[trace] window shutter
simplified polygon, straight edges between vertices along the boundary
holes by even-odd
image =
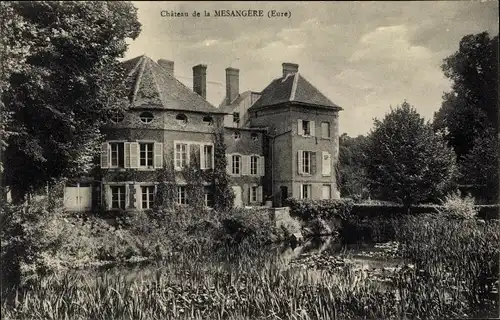
[[[331,160],[330,153],[323,151],[322,154],[322,174],[325,175],[331,175]]]
[[[300,135],[302,135],[303,132],[302,121],[301,119],[298,119],[298,130],[297,134]]]
[[[130,145],[130,168],[138,168],[139,164],[139,143],[135,142],[131,142]]]
[[[311,152],[311,175],[312,175],[316,174],[317,170],[317,157],[316,152]]]
[[[200,145],[200,158],[199,156],[200,162],[200,169],[209,169],[205,167],[205,145]]]
[[[136,184],[134,185],[135,191],[135,208],[138,209],[142,209],[142,189],[140,185]]]
[[[297,159],[299,160],[297,161],[298,167],[298,171],[297,169],[298,174],[303,174],[303,170],[302,172],[303,166],[303,159],[302,154],[303,156],[303,150],[298,150]]]
[[[250,187],[246,184],[245,183],[242,187],[242,200],[243,204],[251,204],[251,185]]]
[[[125,142],[124,145],[124,167],[126,168],[130,168],[130,144],[129,142]]]
[[[250,156],[244,155],[242,156],[241,157],[242,163],[242,167],[241,174],[244,175],[249,175],[250,173],[249,166],[250,168]]]
[[[257,201],[261,204],[262,204],[263,198],[262,186],[258,186],[257,191]]]
[[[129,208],[130,206],[130,186],[129,184],[125,184],[125,208]]]
[[[259,171],[259,176],[265,176],[265,158],[266,157],[263,156],[259,157],[258,169]]]
[[[226,170],[228,174],[232,174],[232,156],[231,154],[227,154],[226,157],[227,162],[226,169]]]
[[[191,164],[191,146],[190,144],[186,144],[186,158],[187,156],[186,162],[187,166],[190,166]]]
[[[154,142],[154,167],[157,168],[162,168],[163,166],[163,143],[159,142]]]
[[[111,209],[112,207],[112,193],[111,186],[108,185],[104,185],[105,191],[105,202],[107,205],[108,209]]]
[[[100,163],[101,168],[109,168],[109,164],[110,158],[109,154],[110,154],[109,150],[110,148],[109,143],[105,142],[103,142],[101,148],[101,165]]]
[[[303,185],[301,184],[299,184],[299,199],[303,199],[304,198],[303,191]]]
[[[314,121],[310,121],[310,135],[314,137],[315,135],[315,121],[313,120]]]

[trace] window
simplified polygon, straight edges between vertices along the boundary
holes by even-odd
[[[155,190],[155,186],[143,186],[141,187],[142,199],[142,208],[145,209],[151,209],[153,206],[154,202]]]
[[[235,123],[239,123],[240,121],[240,117],[239,112],[234,112],[233,115],[233,122]]]
[[[322,199],[330,199],[331,197],[331,185],[327,184],[326,184],[322,186]]]
[[[180,204],[187,204],[186,191],[186,187],[184,186],[178,186],[177,191],[177,203]]]
[[[258,134],[254,132],[254,133],[251,134],[251,137],[253,141],[257,141],[258,139]]]
[[[311,135],[310,121],[302,120],[302,135],[307,136]]]
[[[258,200],[258,186],[251,186],[250,193],[250,202],[257,202]]]
[[[114,123],[118,123],[124,120],[124,113],[122,111],[118,110],[113,110],[112,112],[111,110],[110,120]]]
[[[140,143],[140,166],[143,167],[153,167],[153,154],[154,156],[153,150],[154,144],[152,143]]]
[[[328,122],[322,122],[321,125],[322,138],[330,138],[330,123]]]
[[[312,196],[311,190],[312,188],[310,184],[303,184],[301,188],[301,198],[304,199],[310,199]]]
[[[125,205],[126,201],[125,196],[125,186],[111,186],[111,193],[112,197],[111,202],[111,208],[114,209],[125,209]]]
[[[124,143],[110,143],[111,159],[110,167],[115,168],[121,167],[122,169],[124,166]]]
[[[187,124],[188,120],[187,121],[187,116],[184,114],[178,114],[176,117],[176,119],[178,123],[179,124],[183,126]]]
[[[188,145],[183,143],[178,143],[177,145],[176,143],[175,156],[175,167],[178,168],[182,168],[186,167],[188,162],[187,159],[187,151]]]
[[[241,156],[237,155],[233,155],[232,158],[232,174],[237,175],[239,175],[241,171]]]
[[[237,132],[234,132],[233,136],[235,140],[237,140],[241,138],[241,136],[240,132],[236,131]]]
[[[257,175],[258,173],[258,167],[259,157],[257,156],[251,156],[250,161],[250,174],[253,175]]]
[[[201,168],[205,169],[208,169],[213,168],[213,146],[211,145],[204,145],[203,148],[203,159],[204,163],[202,165],[204,166]]]
[[[204,192],[205,206],[208,207],[212,208],[214,204],[213,192],[211,188],[209,187],[205,187],[204,190]]]
[[[154,117],[152,113],[150,112],[143,112],[140,114],[140,118],[141,122],[146,123],[151,123],[153,121]]]
[[[203,122],[207,124],[208,126],[212,126],[213,124],[213,118],[210,116],[204,116],[203,118]]]
[[[302,154],[302,173],[309,174],[311,174],[311,168],[312,152],[308,151],[303,151]]]

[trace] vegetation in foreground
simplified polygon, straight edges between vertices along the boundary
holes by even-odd
[[[46,277],[26,283],[3,297],[2,314],[5,319],[198,319],[428,319],[482,317],[498,315],[498,282],[499,240],[497,219],[485,222],[471,218],[430,215],[425,217],[407,217],[400,230],[398,252],[406,262],[404,266],[394,270],[381,281],[363,270],[357,271],[348,265],[341,268],[327,264],[320,268],[305,268],[299,264],[290,264],[271,254],[268,249],[244,242],[235,247],[226,247],[211,255],[201,246],[173,255],[153,272],[131,280],[121,276],[105,276],[96,278],[91,271],[88,276],[71,275]]]

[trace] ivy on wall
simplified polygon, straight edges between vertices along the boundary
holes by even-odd
[[[164,208],[173,208],[175,201],[177,193],[177,187],[175,179],[175,174],[173,161],[168,162],[164,160],[164,167],[156,171],[157,176],[155,180],[159,182],[157,189],[154,206],[155,209]]]
[[[214,198],[214,209],[217,211],[225,211],[229,210],[233,207],[235,195],[230,185],[230,178],[226,170],[227,163],[226,154],[226,146],[224,142],[224,130],[222,126],[218,126],[215,130],[214,135],[214,169],[212,175],[212,183]]]

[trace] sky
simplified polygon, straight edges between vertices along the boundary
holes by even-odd
[[[443,59],[457,51],[460,40],[465,35],[488,31],[491,36],[498,34],[499,1],[392,1],[358,2],[352,1],[330,2],[169,2],[133,2],[138,9],[138,18],[143,27],[139,38],[129,42],[126,60],[144,54],[156,61],[163,58],[175,62],[174,75],[186,85],[192,88],[192,67],[201,63],[207,65],[207,100],[217,107],[225,96],[225,68],[231,67],[240,69],[240,93],[248,90],[261,91],[274,79],[282,76],[282,62],[299,63],[299,72],[328,98],[341,107],[339,130],[352,136],[368,133],[373,126],[373,118],[381,119],[394,107],[406,100],[424,117],[430,121],[441,105],[443,92],[450,90],[450,83],[441,70]],[[263,10],[265,17],[214,17],[214,10],[237,10]],[[190,17],[162,17],[162,11],[188,13]],[[268,18],[268,10],[290,13],[289,17]],[[191,17],[194,10],[201,13],[199,17]],[[204,11],[211,12],[211,17],[204,17]]]

